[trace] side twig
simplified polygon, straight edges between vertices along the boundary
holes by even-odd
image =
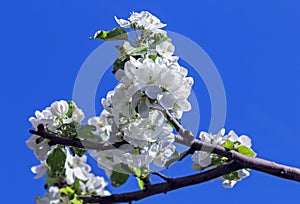
[[[52,143],[66,145],[81,148],[85,149],[100,150],[108,150],[115,149],[119,147],[124,144],[128,144],[127,143],[126,141],[122,141],[111,144],[109,143],[97,143],[86,140],[82,140],[75,138],[70,139],[68,138],[60,137],[53,134],[51,134],[45,131],[44,127],[41,123],[39,126],[38,124],[38,130],[30,130],[29,132],[32,134],[34,134],[50,140],[51,140]]]

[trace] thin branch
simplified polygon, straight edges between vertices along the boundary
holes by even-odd
[[[226,157],[231,160],[233,160],[238,163],[244,168],[248,168],[266,173],[272,175],[283,178],[300,182],[300,169],[298,168],[288,166],[280,164],[263,159],[244,155],[238,152],[233,150],[229,150],[221,146],[217,145],[213,145],[197,140],[196,139],[193,143],[191,148],[196,151],[204,151],[213,150],[210,152]]]
[[[166,176],[159,172],[155,171],[151,171],[150,173],[154,175],[156,175],[165,181],[169,183],[172,183],[174,179],[175,178],[171,178]]]
[[[50,140],[54,143],[57,144],[59,144],[71,146],[85,149],[100,150],[108,150],[115,149],[119,147],[124,144],[128,144],[127,143],[126,141],[117,142],[112,144],[104,143],[97,143],[86,140],[82,140],[75,138],[70,138],[72,139],[57,136],[53,134],[51,134],[45,131],[44,127],[41,123],[39,126],[38,124],[38,130],[30,130],[29,132],[32,134],[34,134]]]
[[[136,201],[153,195],[162,193],[166,193],[170,191],[184,187],[202,183],[219,177],[242,168],[243,166],[233,161],[226,164],[220,166],[214,169],[201,173],[189,176],[182,177],[180,178],[176,178],[172,179],[172,182],[165,182],[157,184],[150,185],[146,190],[141,190],[133,192],[128,193],[116,194],[109,196],[102,197],[96,196],[88,197],[90,196],[81,197],[79,198],[83,199],[84,203],[94,203],[109,204],[119,202],[127,202]]]

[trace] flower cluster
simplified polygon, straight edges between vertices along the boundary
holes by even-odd
[[[226,136],[225,133],[225,129],[221,129],[217,134],[213,134],[205,132],[200,132],[200,138],[203,142],[215,145],[220,145],[228,149],[237,151],[243,154],[250,156],[256,156],[255,152],[251,148],[252,145],[251,140],[247,135],[238,136],[232,129]],[[192,156],[193,163],[193,168],[197,170],[201,170],[205,168],[212,168],[217,166],[227,161],[227,158],[221,156],[216,154],[205,151],[196,151]],[[222,184],[225,188],[232,188],[237,182],[244,178],[248,177],[250,174],[247,169],[242,169],[235,172],[222,176],[223,181]]]
[[[74,156],[70,153],[70,149],[61,145],[51,145],[49,140],[36,135],[32,135],[26,142],[27,146],[34,151],[36,157],[40,160],[41,164],[37,166],[32,166],[31,171],[36,174],[35,178],[40,178],[47,174],[47,182],[48,190],[44,196],[36,198],[36,202],[40,204],[59,203],[70,203],[69,198],[75,199],[74,192],[70,196],[62,192],[65,187],[75,186],[75,182],[79,184],[75,192],[79,195],[93,194],[96,195],[109,195],[109,192],[105,188],[107,184],[103,177],[95,176],[91,171],[91,167],[86,163],[88,158],[84,155],[78,156],[78,149],[71,149]],[[62,100],[51,103],[51,106],[42,111],[36,111],[35,116],[37,117],[32,117],[28,120],[32,123],[33,128],[37,129],[38,124],[43,124],[46,130],[55,134],[55,135],[64,137],[69,136],[64,134],[72,134],[71,130],[75,130],[72,135],[76,134],[76,128],[79,128],[81,123],[84,118],[84,114],[80,108],[79,110],[74,102],[67,102]]]
[[[167,35],[162,29],[165,25],[160,20],[148,12],[143,11],[139,13],[133,12],[128,20],[120,19],[115,19],[120,26],[124,28],[131,28],[135,30],[137,37],[134,41],[125,41],[123,45],[118,47],[120,52],[115,64],[115,73],[119,83],[114,90],[109,92],[106,98],[102,100],[103,110],[99,117],[94,117],[88,120],[88,124],[97,127],[94,133],[107,142],[126,141],[126,144],[117,149],[102,151],[94,151],[93,154],[97,159],[100,166],[105,169],[110,176],[115,166],[121,164],[137,168],[149,168],[150,163],[154,163],[157,167],[163,167],[175,152],[176,150],[174,143],[176,137],[173,133],[173,129],[167,122],[165,118],[165,111],[169,111],[174,117],[180,119],[183,112],[191,110],[191,105],[188,100],[193,82],[193,78],[187,76],[188,71],[179,65],[177,56],[173,56],[174,51],[174,47]],[[117,67],[119,62],[122,62],[120,67]]]

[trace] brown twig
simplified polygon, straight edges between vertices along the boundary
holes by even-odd
[[[214,169],[201,173],[193,175],[177,178],[172,179],[172,182],[165,182],[157,184],[150,185],[146,190],[141,190],[133,192],[127,193],[118,194],[114,194],[110,196],[101,197],[93,196],[91,197],[87,196],[79,197],[86,203],[94,203],[109,204],[119,202],[127,202],[136,201],[153,195],[162,193],[166,193],[170,191],[184,187],[193,185],[205,182],[219,177],[242,168],[242,166],[236,162],[232,161],[232,162],[220,166]]]
[[[34,134],[50,140],[54,143],[57,144],[59,144],[71,146],[80,148],[96,150],[100,150],[104,151],[105,150],[109,150],[118,148],[122,145],[128,143],[125,141],[123,141],[110,144],[108,143],[97,143],[86,140],[82,140],[75,138],[66,138],[57,136],[53,134],[51,134],[45,131],[44,127],[41,123],[39,126],[38,124],[38,130],[30,130],[29,132],[32,134]]]

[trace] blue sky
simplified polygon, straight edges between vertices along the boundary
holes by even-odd
[[[44,180],[34,180],[29,168],[38,163],[33,154],[25,145],[25,140],[31,135],[27,132],[31,128],[28,119],[36,109],[43,109],[56,99],[71,99],[75,79],[82,64],[92,51],[100,45],[101,41],[89,41],[88,39],[97,29],[110,29],[116,26],[113,18],[115,15],[126,18],[131,11],[149,10],[168,25],[167,29],[182,34],[200,45],[207,53],[216,65],[224,83],[227,99],[227,116],[225,126],[227,130],[234,129],[237,133],[249,135],[253,140],[253,147],[260,157],[283,163],[300,167],[299,129],[300,101],[300,60],[299,56],[300,38],[300,1],[294,0],[237,1],[213,0],[209,1],[197,0],[174,1],[166,0],[156,1],[152,0],[118,0],[104,1],[100,0],[80,1],[76,0],[28,1],[3,0],[0,4],[1,37],[0,84],[2,95],[1,105],[2,109],[1,181],[2,203],[33,203],[34,195],[42,195]],[[155,203],[194,203],[198,202],[225,203],[299,203],[300,184],[252,171],[251,176],[238,184],[233,190],[223,189],[218,180],[168,193],[167,195],[158,195],[139,202],[144,204]],[[164,173],[171,176],[182,176],[193,172],[190,168],[191,161],[187,159]],[[206,131],[209,118],[209,101],[203,89],[203,100],[201,110],[201,128]],[[113,192],[123,192],[129,189],[138,189],[133,179],[120,189],[108,188]],[[107,79],[100,91],[112,89],[112,81]],[[104,172],[96,170],[99,174]]]

